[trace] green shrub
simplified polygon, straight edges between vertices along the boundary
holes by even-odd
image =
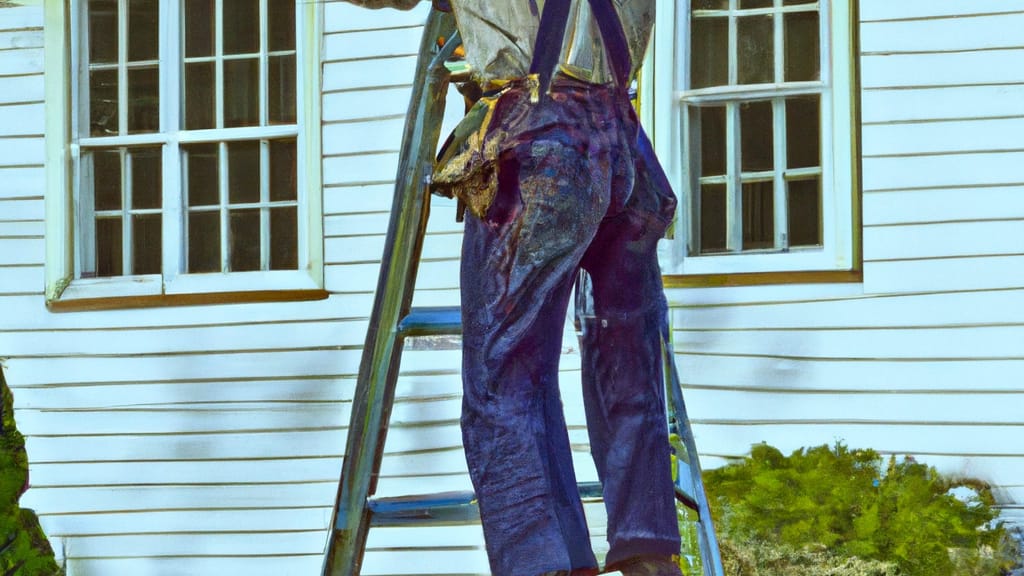
[[[757,445],[743,462],[704,473],[705,484],[719,536],[727,576],[944,576],[1001,576],[1018,561],[1016,548],[996,518],[990,487],[977,480],[948,478],[910,458],[899,460],[891,457],[883,470],[883,459],[873,450],[852,450],[841,444],[798,450],[787,457],[771,446]]]
[[[725,574],[729,576],[897,576],[901,573],[895,563],[849,557],[834,553],[820,547],[799,549],[766,543],[761,541],[747,541],[740,544],[724,539],[721,543],[721,550]]]
[[[41,528],[33,511],[19,508],[18,501],[27,484],[28,472],[23,436],[16,430],[13,414],[12,398],[0,370],[0,396],[2,394],[0,428],[0,574],[24,576],[53,576],[62,572],[55,561],[52,549]]]

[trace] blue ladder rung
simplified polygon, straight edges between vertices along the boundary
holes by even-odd
[[[431,525],[475,522],[479,520],[479,513],[474,492],[464,491],[412,496],[372,499],[368,501],[368,508],[371,514],[370,525],[374,527],[390,526]],[[600,498],[602,494],[601,484],[597,482],[588,482],[579,484],[580,497],[586,499]]]
[[[414,308],[399,323],[397,328],[399,335],[403,337],[418,336],[449,335],[458,335],[462,334],[461,313],[461,307],[426,307]]]
[[[679,458],[676,463],[677,467],[676,495],[679,500],[684,504],[695,511],[698,511],[698,507],[697,500],[694,495],[696,491],[694,485],[692,474],[693,474],[690,464]]]
[[[401,526],[419,524],[463,523],[479,520],[479,514],[475,501],[474,492],[452,492],[419,496],[411,496],[392,498],[373,499],[368,502],[368,507],[371,514],[370,526]]]
[[[699,505],[692,495],[682,487],[678,485],[675,488],[675,494],[678,501],[699,514]]]

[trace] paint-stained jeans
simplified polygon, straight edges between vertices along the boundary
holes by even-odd
[[[597,566],[578,493],[557,379],[564,323],[573,282],[581,265],[591,275],[595,316],[584,322],[582,357],[583,392],[593,458],[604,487],[610,547],[608,564],[639,554],[675,555],[680,550],[665,417],[661,339],[667,328],[667,310],[655,248],[670,221],[676,201],[669,190],[657,185],[636,155],[637,123],[628,103],[612,89],[558,78],[552,89],[554,104],[548,102],[519,143],[501,157],[498,195],[483,220],[466,216],[461,278],[464,337],[464,398],[462,427],[469,470],[477,492],[492,573],[497,576],[535,576],[547,571],[591,568]]]

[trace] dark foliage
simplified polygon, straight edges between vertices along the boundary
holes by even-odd
[[[28,469],[23,437],[16,429],[13,413],[13,399],[0,370],[0,391],[2,395],[0,429],[0,574],[7,576],[54,576],[62,573],[54,559],[53,551],[33,511],[20,508],[18,504],[21,495],[27,487]]]

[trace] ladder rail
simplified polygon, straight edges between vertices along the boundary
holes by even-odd
[[[452,16],[432,9],[424,29],[403,137],[391,214],[372,311],[354,396],[339,486],[331,522],[323,572],[324,576],[357,576],[360,571],[370,517],[367,499],[375,490],[390,416],[403,342],[397,327],[401,319],[409,312],[429,209],[428,181],[443,119],[449,74],[443,63],[455,49],[456,42],[450,42],[436,55],[434,48],[438,36],[451,37],[455,26]]]
[[[702,561],[704,576],[723,576],[724,572],[717,537],[704,484],[696,446],[686,409],[680,381],[674,358],[674,353],[670,339],[663,342],[667,381],[674,424],[687,452],[687,466],[693,491],[690,497],[693,503],[686,503],[693,509],[695,504],[698,517],[698,545]]]

